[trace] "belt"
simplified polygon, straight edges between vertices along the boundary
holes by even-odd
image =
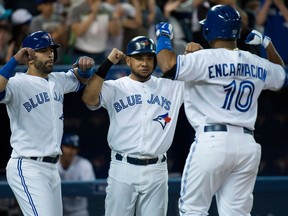
[[[228,131],[227,126],[228,125],[218,124],[212,124],[214,125],[210,125],[204,126],[204,132],[220,131]],[[244,133],[249,134],[253,136],[254,134],[255,133],[251,130],[245,127],[243,127],[243,131]]]
[[[126,159],[127,157],[127,162],[134,165],[143,165],[156,164],[158,162],[158,158],[135,158],[127,156]],[[121,154],[117,153],[116,154],[115,156],[116,160],[122,161],[123,160],[123,156]],[[161,163],[166,161],[166,157],[164,154],[162,160],[161,158]]]
[[[28,158],[36,161],[46,162],[48,163],[52,163],[54,164],[58,162],[60,156],[58,155],[53,157],[52,156],[42,157],[30,157]]]

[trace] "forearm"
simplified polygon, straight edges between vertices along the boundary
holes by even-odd
[[[95,18],[96,15],[92,13],[86,18],[88,19],[86,19],[82,22],[73,23],[71,27],[72,32],[76,35],[79,36],[83,35],[90,27]]]
[[[0,92],[3,92],[4,91],[6,86],[8,82],[9,81],[5,78],[1,76],[0,77]]]
[[[275,48],[272,42],[270,42],[266,48],[266,52],[268,60],[276,64],[278,64],[284,67],[285,65],[281,57]]]
[[[176,64],[176,54],[172,51],[167,49],[163,49],[165,50],[160,51],[157,56],[157,61],[159,66],[161,70],[164,74],[170,71]]]
[[[285,2],[279,1],[279,4],[278,2],[277,6],[283,16],[285,20],[285,22],[288,22],[288,10],[284,3]]]
[[[83,93],[82,99],[85,104],[89,106],[94,106],[98,105],[99,101],[99,97],[104,81],[106,76],[113,64],[113,60],[112,62],[109,58],[110,55],[110,58],[112,54],[110,54],[106,60],[99,66],[98,70],[92,77],[88,82]]]
[[[16,57],[12,57],[0,70],[0,92],[3,92],[8,82],[9,78],[13,76],[14,74],[14,70],[18,63],[17,62],[15,58]]]
[[[156,51],[157,57],[157,62],[160,68],[164,74],[170,70],[175,66],[176,62],[176,55],[173,51],[172,43],[171,38],[170,36],[161,35],[157,37]]]
[[[266,22],[268,11],[270,7],[271,4],[270,4],[267,0],[257,12],[256,15],[256,24],[260,26],[264,24]]]
[[[82,99],[85,104],[89,106],[95,106],[99,104],[99,97],[101,90],[102,87],[104,82],[104,79],[99,76],[95,74],[89,81],[84,90],[83,94]]]

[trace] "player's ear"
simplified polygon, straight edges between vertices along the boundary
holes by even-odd
[[[131,65],[131,57],[129,56],[127,56],[125,57],[126,65],[130,67]]]
[[[28,67],[30,65],[34,65],[34,60],[29,60],[28,63]],[[27,63],[26,62],[26,64],[27,64]]]

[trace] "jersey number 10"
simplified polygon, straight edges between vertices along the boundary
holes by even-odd
[[[223,86],[224,90],[226,93],[226,95],[224,103],[222,107],[224,109],[230,110],[231,106],[233,100],[235,100],[235,107],[238,111],[242,112],[246,112],[250,107],[252,103],[252,100],[255,88],[254,84],[250,81],[241,81],[238,87],[237,84],[235,80],[233,80],[229,85]],[[236,96],[236,99],[233,98]]]

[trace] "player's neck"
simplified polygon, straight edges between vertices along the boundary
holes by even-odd
[[[28,68],[27,73],[29,75],[36,76],[44,78],[48,78],[48,74],[37,71],[35,68]]]
[[[224,48],[230,50],[238,50],[237,46],[237,42],[236,41],[224,40],[217,40],[211,43],[211,47],[216,48]]]

